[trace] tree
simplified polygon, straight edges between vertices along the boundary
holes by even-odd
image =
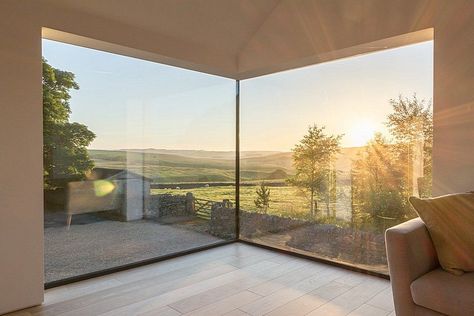
[[[257,197],[254,201],[255,205],[257,209],[263,211],[263,213],[266,213],[269,207],[270,197],[270,189],[266,186],[264,182],[262,182],[260,186],[256,191]]]
[[[310,199],[310,212],[313,217],[317,208],[316,201],[325,195],[329,195],[329,187],[331,183],[331,163],[334,159],[336,154],[340,151],[340,143],[342,135],[332,136],[324,133],[325,126],[320,128],[316,125],[308,127],[308,132],[299,143],[292,149],[293,153],[293,164],[296,171],[295,175],[287,181],[291,184],[301,188],[309,193]],[[329,208],[328,198],[326,198],[326,203],[328,214]]]
[[[352,189],[354,217],[376,224],[379,228],[384,229],[386,225],[393,225],[414,216],[413,212],[408,203],[408,196],[419,193],[421,197],[431,195],[431,158],[433,139],[433,127],[431,107],[431,103],[418,99],[414,94],[412,98],[400,97],[389,100],[393,110],[388,116],[386,124],[392,137],[390,144],[381,134],[376,134],[373,140],[369,141],[364,150],[353,164],[352,171]]]
[[[432,172],[432,164],[433,126],[433,119],[431,107],[431,103],[424,100],[419,100],[415,93],[412,98],[408,98],[400,96],[396,99],[391,99],[390,102],[394,111],[388,117],[386,124],[394,139],[397,159],[400,167],[404,174],[405,187],[404,194],[407,197],[417,193],[422,196],[431,196]]]
[[[93,162],[89,157],[87,150],[87,146],[94,140],[95,134],[88,129],[87,126],[74,122],[69,122],[70,115],[71,111],[69,101],[71,97],[70,92],[71,89],[79,90],[79,86],[75,81],[75,77],[73,73],[57,69],[48,64],[43,57],[43,133],[44,137],[43,146],[44,182],[46,188],[51,189],[64,186],[67,181],[82,179],[87,171],[93,168]]]
[[[391,225],[403,221],[408,217],[406,213],[408,201],[403,198],[403,180],[402,175],[397,166],[393,151],[393,145],[389,144],[385,138],[380,133],[376,133],[373,139],[369,141],[362,151],[358,154],[358,158],[353,163],[351,174],[351,184],[353,203],[353,220],[362,222],[374,223],[379,227],[383,228],[388,221]]]

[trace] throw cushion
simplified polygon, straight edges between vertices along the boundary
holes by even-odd
[[[409,201],[425,224],[429,232],[436,250],[440,264],[443,269],[454,274],[459,275],[465,272],[469,272],[474,271],[474,193],[464,193],[462,194],[454,194],[428,199],[422,199],[415,197],[410,197]]]

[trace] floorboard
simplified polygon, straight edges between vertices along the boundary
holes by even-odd
[[[171,316],[186,315],[226,315],[230,316],[249,315],[293,316],[304,315],[394,315],[391,289],[389,281],[317,262],[241,243],[235,243],[149,265],[47,290],[45,294],[45,301],[43,305],[8,314],[10,316],[45,316],[60,315],[64,316],[101,315],[117,316],[124,315],[167,315]]]

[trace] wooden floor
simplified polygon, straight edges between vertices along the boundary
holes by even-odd
[[[134,269],[51,289],[46,291],[45,304],[8,315],[114,315],[201,315],[205,316],[224,315],[394,315],[391,291],[389,281],[382,279],[240,243],[235,243],[224,246]]]

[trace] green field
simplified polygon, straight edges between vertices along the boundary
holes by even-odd
[[[235,182],[235,152],[222,151],[188,150],[140,149],[128,149],[126,150],[89,150],[89,154],[97,167],[121,169],[127,169],[144,175],[152,179],[154,183],[217,182]],[[292,152],[258,151],[241,151],[240,156],[240,175],[242,181],[269,180],[284,179],[294,173],[292,157]],[[342,148],[336,162],[337,169],[341,171],[350,170],[351,161],[355,158],[361,148]]]
[[[284,212],[299,212],[306,213],[309,206],[307,200],[297,188],[285,186],[283,187],[270,187],[270,207],[268,211],[269,214],[281,215],[282,210],[287,210]],[[173,194],[184,194],[191,191],[195,197],[198,198],[216,201],[221,201],[224,199],[228,199],[235,203],[235,186],[213,186],[211,187],[205,187],[189,189],[153,189],[151,194],[162,194],[166,193]],[[256,209],[254,202],[256,196],[256,190],[257,186],[242,186],[240,189],[240,205],[242,209],[252,211]]]
[[[144,175],[152,179],[154,183],[210,182],[233,182],[235,178],[235,154],[231,152],[222,152],[182,150],[165,150],[149,149],[147,150],[89,150],[89,154],[97,167],[121,169],[127,169]],[[241,180],[278,179],[292,173],[291,153],[263,152],[243,152],[241,162]]]
[[[285,217],[300,218],[309,218],[309,200],[300,190],[294,187],[286,186],[279,186],[277,187],[270,187],[270,200],[268,214],[276,215]],[[152,194],[165,194],[182,195],[191,192],[197,198],[215,201],[221,201],[227,199],[235,203],[235,186],[212,186],[210,187],[203,187],[188,189],[152,189]],[[242,186],[240,189],[240,209],[247,211],[257,211],[254,201],[257,196],[256,193],[257,186]]]
[[[235,186],[215,185],[219,183],[233,183],[235,179],[235,153],[222,151],[185,150],[143,149],[129,149],[125,150],[90,150],[89,154],[97,167],[121,169],[127,169],[151,178],[153,184],[159,184],[168,189],[152,189],[152,194],[185,194],[190,191],[198,198],[215,201],[221,201],[227,199],[235,203]],[[292,152],[256,151],[241,151],[241,183],[254,184],[256,185],[241,185],[240,200],[241,209],[249,211],[257,211],[255,204],[257,186],[263,181],[274,183],[279,182],[280,186],[270,186],[270,206],[266,213],[285,217],[302,218],[309,218],[309,198],[298,188],[284,185],[285,179],[293,174]],[[337,162],[337,168],[342,171],[349,169],[351,160],[358,153],[359,148],[344,148]],[[194,183],[191,189],[175,189],[185,183]],[[344,200],[344,205],[336,207],[343,212],[347,212],[347,204]],[[325,209],[321,202],[318,208]],[[339,184],[340,188],[344,189],[345,185]]]

